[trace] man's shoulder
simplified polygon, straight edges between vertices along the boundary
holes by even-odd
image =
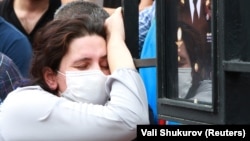
[[[15,26],[8,22],[2,17],[0,17],[0,32],[1,30],[0,34],[1,38],[7,38],[11,37],[11,39],[16,40],[14,39],[19,39],[26,38],[26,36],[18,30]]]
[[[27,37],[16,28],[14,26],[7,22],[1,17],[0,18],[0,38],[1,42],[0,47],[0,51],[1,51],[9,55],[14,53],[17,54],[30,54],[32,47]],[[22,53],[18,52],[20,51],[24,51]]]

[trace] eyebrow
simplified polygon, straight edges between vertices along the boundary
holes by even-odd
[[[85,61],[89,61],[93,59],[87,57],[86,58],[82,58],[73,62],[73,64],[78,63]],[[107,59],[107,55],[103,55],[105,56],[100,57],[100,60]]]

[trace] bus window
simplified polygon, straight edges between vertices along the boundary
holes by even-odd
[[[177,36],[176,45],[177,51],[178,75],[178,94],[177,98],[184,99],[188,100],[194,103],[198,103],[211,104],[212,102],[212,63],[211,52],[212,48],[211,45],[212,41],[211,26],[211,0],[180,0],[177,4],[177,28],[176,32]]]
[[[157,38],[157,105],[159,124],[167,124],[167,121],[174,121],[183,124],[250,124],[250,114],[248,109],[250,97],[249,93],[250,67],[250,61],[249,32],[250,15],[249,8],[250,0],[244,0],[239,1],[231,0],[197,0],[197,2],[192,0],[157,0],[156,8]],[[203,21],[194,26],[196,18]],[[198,14],[194,14],[196,9]]]
[[[157,4],[157,44],[157,58],[158,92],[158,99],[160,103],[168,104],[176,106],[187,107],[208,111],[214,111],[214,99],[217,98],[213,95],[215,90],[213,80],[215,76],[213,75],[214,67],[213,48],[214,44],[213,37],[213,27],[215,17],[213,15],[213,0],[172,0],[164,1],[159,0]]]

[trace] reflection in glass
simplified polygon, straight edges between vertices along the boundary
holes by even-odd
[[[211,44],[212,40],[211,35],[211,0],[180,0],[177,10],[177,39],[176,43],[178,56],[178,77],[179,91],[178,98],[190,100],[195,103],[202,103],[211,104],[212,100],[212,56],[212,49]]]

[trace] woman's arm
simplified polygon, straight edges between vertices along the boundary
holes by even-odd
[[[132,56],[125,43],[124,23],[123,22],[121,10],[121,7],[118,7],[113,14],[107,19],[105,24],[107,32],[107,48],[108,60],[111,73],[115,71],[116,69],[121,68],[131,68],[135,69],[135,65],[134,65]]]

